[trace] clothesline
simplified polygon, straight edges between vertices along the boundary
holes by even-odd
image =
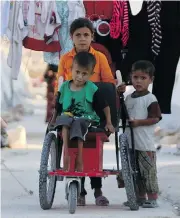
[[[3,1],[2,6],[2,10],[3,24],[2,33],[5,32],[11,44],[9,51],[8,64],[12,69],[12,78],[17,79],[21,62],[22,50],[22,46],[29,49],[44,52],[44,59],[46,63],[58,65],[59,59],[61,55],[71,50],[73,46],[69,31],[69,27],[73,20],[79,17],[88,17],[93,22],[97,32],[99,35],[104,36],[110,35],[113,39],[119,38],[120,36],[124,48],[127,45],[129,36],[129,29],[128,8],[127,1],[117,1],[115,0],[111,3],[113,12],[110,12],[110,9],[103,9],[105,14],[94,14],[89,10],[93,3],[100,9],[100,2],[94,2],[79,0],[67,1],[69,0],[58,1],[54,0],[48,1],[29,1],[25,0],[23,1]],[[162,1],[151,1],[147,3],[148,18],[152,29],[152,51],[156,55],[158,55],[161,41],[161,32],[159,20],[159,15],[161,7],[160,2]],[[107,8],[110,3],[104,1],[104,5]],[[106,22],[108,18],[110,22]]]

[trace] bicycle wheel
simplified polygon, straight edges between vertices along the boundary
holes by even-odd
[[[72,182],[69,187],[68,201],[68,205],[69,213],[74,214],[76,210],[77,204],[77,184],[74,182]]]
[[[129,206],[131,210],[137,210],[139,209],[139,205],[138,205],[136,196],[134,179],[133,176],[133,171],[131,166],[130,157],[128,150],[128,142],[126,134],[125,135],[124,133],[119,136],[120,150],[121,161],[122,169],[122,173],[125,186],[127,198],[129,203]]]
[[[48,173],[49,170],[51,171],[56,170],[56,162],[57,158],[56,150],[57,146],[56,142],[56,138],[55,134],[50,132],[46,135],[44,140],[43,147],[41,155],[40,169],[39,174],[39,200],[41,208],[45,210],[51,208],[53,203],[56,186],[57,178],[56,176],[49,176]],[[48,163],[49,157],[51,157],[50,160],[50,169],[48,169]]]

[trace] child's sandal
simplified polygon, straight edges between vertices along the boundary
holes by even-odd
[[[85,195],[80,195],[77,200],[77,206],[85,206],[86,204]]]
[[[155,200],[148,200],[144,202],[142,206],[144,208],[157,208],[158,206],[157,201]]]
[[[143,206],[143,205],[146,201],[146,199],[141,199],[137,200],[137,202],[139,206]],[[129,201],[127,201],[123,203],[124,206],[129,207],[130,207],[130,205]]]

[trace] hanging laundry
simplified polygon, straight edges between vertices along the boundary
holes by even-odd
[[[58,32],[59,36],[59,42],[61,46],[61,50],[59,54],[59,52],[44,52],[44,61],[50,64],[58,65],[59,63],[60,56],[70,51],[73,47],[73,43],[70,35],[69,28],[70,25],[73,20],[79,17],[85,17],[85,10],[82,1],[72,1],[62,0],[60,1],[56,1],[57,11],[60,17],[61,21],[61,26]],[[72,3],[73,7],[77,9],[78,13],[76,11],[76,13],[72,10],[72,6],[70,6],[70,3]],[[74,17],[73,18],[73,19],[70,18]]]
[[[27,20],[24,21],[27,22],[28,28],[28,35],[23,41],[23,43],[24,47],[32,50],[53,52],[60,51],[61,49],[58,38],[58,29],[59,29],[61,25],[61,21],[59,16],[57,12],[56,4],[55,0],[51,1],[30,1],[29,4],[29,10],[27,14]],[[28,4],[27,0],[25,4]]]
[[[131,67],[134,62],[140,60],[147,60],[152,61],[151,42],[151,29],[149,24],[148,21],[147,2],[143,0],[143,3],[141,11],[136,15],[132,15],[130,8],[129,2],[128,1],[129,23],[129,37],[127,46],[128,50],[125,56],[122,60],[119,61],[118,68],[121,71],[123,80],[124,82],[129,83],[130,81],[130,77]]]
[[[153,94],[157,97],[161,110],[163,114],[171,114],[171,101],[174,84],[175,80],[176,72],[176,68],[179,60],[180,54],[180,1],[162,1],[161,14],[162,37],[161,48],[159,55],[155,58],[155,65],[156,71],[155,78],[153,84]]]
[[[161,1],[159,0],[150,0],[152,1],[147,1],[147,7],[148,17],[148,21],[150,24],[151,29],[152,33],[152,44],[151,48],[154,55],[157,56],[159,54],[160,50],[161,43],[162,39],[161,24],[160,19],[161,5]]]
[[[144,0],[133,1],[135,0],[129,0],[129,2],[131,13],[133,16],[137,15],[141,10],[142,9],[143,1]]]
[[[124,48],[126,46],[129,38],[129,25],[128,8],[127,1],[122,1],[114,0],[113,3],[113,14],[112,18],[110,22],[110,35],[113,39],[117,39],[117,38],[121,37],[122,43]]]
[[[35,24],[35,3],[34,1],[24,0],[23,3],[23,13],[24,25],[27,26],[29,25],[30,27],[31,25],[34,26]]]
[[[64,0],[60,1],[56,1],[57,11],[60,17],[61,21],[61,26],[58,32],[59,38],[59,42],[61,46],[61,51],[59,52],[44,52],[43,54],[45,63],[51,64],[58,65],[59,63],[60,56],[69,51],[73,48],[73,44],[70,36],[68,20],[69,14],[69,10],[67,2],[67,0]]]
[[[103,0],[98,1],[100,0],[88,0],[90,1],[84,0],[84,4],[86,11],[86,16],[89,17],[96,15],[97,17],[97,15],[101,17],[104,17],[104,19],[109,20],[112,18],[113,8],[113,4],[112,0],[108,1],[110,0],[103,1]]]
[[[76,19],[80,17],[85,17],[86,13],[85,8],[83,2],[83,0],[76,0],[74,1],[67,1],[68,5],[69,12],[68,21],[69,26],[70,26],[72,22]]]
[[[8,24],[9,15],[10,5],[10,1],[1,1],[1,31],[0,35],[3,36],[5,35],[7,30]]]
[[[13,69],[11,69],[12,79],[17,79],[19,72],[21,63],[22,51],[22,41],[27,34],[28,32],[28,30],[24,25],[23,17],[22,4],[24,2],[20,1],[11,1],[10,4],[10,8],[8,25],[7,32],[7,36],[10,42],[10,46],[9,51],[7,62],[8,66]]]

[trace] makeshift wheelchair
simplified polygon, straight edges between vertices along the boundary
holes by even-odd
[[[115,147],[116,153],[117,169],[103,169],[103,144],[109,140],[107,135],[103,128],[105,118],[102,111],[96,111],[100,117],[101,123],[100,127],[90,129],[86,137],[86,142],[84,143],[83,156],[83,165],[84,167],[83,172],[75,172],[74,166],[77,153],[77,144],[73,141],[71,141],[69,146],[70,164],[70,171],[62,171],[61,161],[63,154],[61,135],[58,126],[52,131],[47,130],[42,150],[39,177],[39,199],[41,208],[45,210],[51,208],[53,203],[56,186],[57,181],[63,181],[65,178],[65,194],[68,204],[69,213],[73,214],[76,211],[77,199],[81,191],[81,177],[106,177],[112,175],[117,175],[117,181],[121,174],[123,178],[130,209],[135,210],[139,209],[136,196],[136,176],[137,174],[136,169],[133,133],[132,128],[130,125],[132,141],[132,148],[130,152],[125,133],[119,136],[119,128],[123,128],[125,131],[126,122],[128,118],[128,114],[124,102],[124,98],[123,94],[118,96],[114,85],[109,83],[96,83],[102,93],[104,93],[110,107],[112,123],[116,128],[115,137]],[[49,155],[50,157],[50,169],[48,169],[48,165]],[[121,161],[122,170],[120,170],[120,157]],[[119,127],[120,119],[122,125]]]

